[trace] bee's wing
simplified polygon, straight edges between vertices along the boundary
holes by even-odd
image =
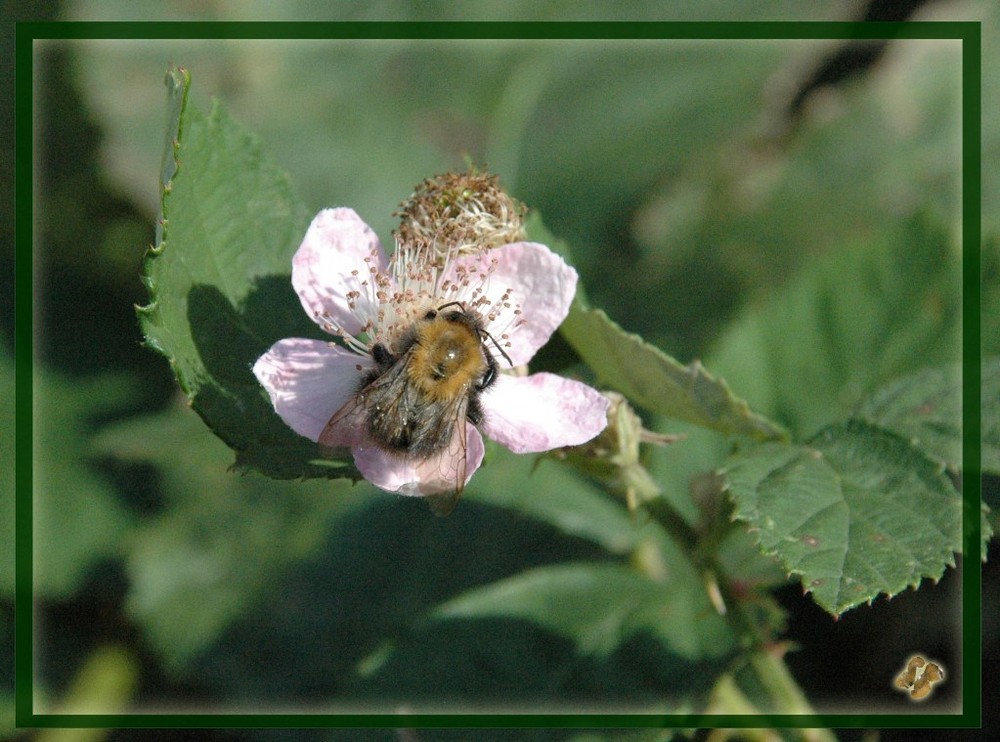
[[[317,439],[322,453],[329,456],[342,454],[345,450],[358,446],[368,439],[368,411],[365,404],[365,396],[384,388],[399,384],[403,376],[404,364],[397,362],[384,373],[376,378],[351,397],[345,405],[335,412]]]
[[[447,448],[439,454],[419,463],[415,467],[419,476],[422,488],[434,490],[425,496],[432,513],[439,516],[447,516],[454,510],[462,494],[466,482],[468,466],[468,450],[467,427],[469,423],[466,418],[468,399],[463,395],[455,405],[453,432]]]
[[[318,437],[318,442],[321,452],[324,456],[334,457],[361,443],[365,435],[366,425],[365,409],[360,396],[355,395],[333,415]]]

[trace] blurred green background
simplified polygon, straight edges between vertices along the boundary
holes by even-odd
[[[143,348],[133,306],[147,302],[139,276],[158,208],[158,177],[165,122],[163,76],[169,63],[191,70],[193,103],[206,112],[216,95],[233,118],[258,135],[309,206],[351,205],[388,243],[394,208],[422,178],[472,162],[488,165],[512,194],[541,213],[549,230],[568,242],[591,303],[683,362],[703,357],[741,396],[804,436],[829,417],[829,407],[782,409],[768,393],[768,362],[795,366],[788,358],[755,357],[740,344],[742,322],[808,275],[823,274],[828,256],[937,234],[960,250],[960,44],[956,41],[899,41],[887,46],[829,41],[369,41],[81,41],[39,42],[35,54],[35,511],[44,536],[35,540],[37,610],[36,711],[81,703],[80,673],[98,673],[96,708],[292,710],[303,708],[363,709],[399,698],[453,708],[489,700],[510,708],[612,708],[697,702],[713,679],[711,656],[681,658],[646,640],[623,641],[605,655],[588,654],[559,633],[519,620],[433,621],[426,614],[447,598],[534,567],[565,562],[618,563],[635,547],[566,517],[542,516],[510,502],[505,487],[526,487],[537,499],[573,491],[597,513],[601,496],[593,485],[550,462],[478,475],[453,517],[437,520],[418,503],[342,483],[277,481],[229,472],[232,453],[185,407],[164,359]],[[942,582],[833,620],[792,587],[777,593],[789,616],[786,637],[802,645],[787,661],[817,708],[858,711],[860,699],[894,700],[873,665],[896,667],[916,644],[958,675],[960,571],[950,570]],[[491,14],[459,15],[444,4],[341,4],[328,14],[311,2],[282,4],[281,17],[344,19],[601,19],[603,11],[567,3],[513,3]],[[776,2],[672,4],[669,17],[639,2],[615,6],[615,19],[834,20],[864,17],[865,4]],[[169,19],[192,16],[189,4],[77,2],[11,6],[9,17],[65,19]],[[717,464],[721,441],[692,430],[690,442],[655,454],[649,466],[671,500],[684,501],[692,476]],[[884,377],[950,357],[947,344],[926,357],[886,360],[875,347],[863,358],[880,372],[853,374],[858,358],[833,357],[845,409]],[[1000,10],[985,1],[914,3],[916,19],[983,19],[984,70],[1000,68]],[[997,307],[1000,174],[986,165],[983,180],[986,303]],[[0,570],[0,652],[13,656],[13,542],[5,537]],[[984,75],[984,161],[1000,157],[1000,97],[995,76]],[[197,12],[203,20],[276,19],[268,4],[214,2]],[[7,434],[2,443],[4,523],[13,523],[13,446]],[[3,376],[13,386],[11,287],[5,282]],[[3,662],[0,722],[13,719],[11,662]],[[998,605],[997,568],[986,564],[984,602]],[[12,220],[4,219],[3,274],[13,265]],[[984,626],[994,663],[998,611],[986,609]],[[572,732],[524,732],[525,739],[587,739]],[[558,366],[569,352],[556,341],[540,361]],[[264,732],[216,732],[218,739],[268,738]],[[6,394],[2,424],[12,430],[13,400]],[[1000,351],[1000,336],[985,335],[986,351]],[[647,419],[650,428],[678,430],[670,421]],[[942,702],[957,700],[955,684],[941,689]],[[347,733],[316,732],[316,738],[355,739]]]

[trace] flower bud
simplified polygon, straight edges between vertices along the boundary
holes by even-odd
[[[605,390],[604,395],[609,403],[607,414],[608,423],[605,429],[593,439],[576,447],[564,449],[559,454],[570,459],[583,470],[594,476],[607,482],[617,491],[623,494],[630,510],[635,511],[640,503],[658,497],[660,490],[641,462],[640,443],[664,445],[674,442],[683,436],[655,433],[644,428],[641,419],[622,394]]]

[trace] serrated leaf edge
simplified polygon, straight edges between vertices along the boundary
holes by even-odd
[[[141,279],[151,298],[148,304],[134,306],[144,337],[143,346],[155,351],[167,358],[176,377],[176,359],[147,329],[161,326],[159,307],[158,287],[150,269],[151,263],[162,254],[167,245],[166,235],[168,203],[174,177],[180,168],[179,151],[183,135],[182,125],[187,108],[191,77],[187,68],[171,65],[166,72],[164,83],[168,89],[168,97],[175,97],[180,90],[180,100],[175,127],[172,121],[168,121],[160,171],[160,212],[157,219],[156,243],[147,247]],[[167,178],[168,165],[172,165],[172,170]]]
[[[936,575],[924,574],[892,591],[880,591],[874,595],[864,599],[838,602],[832,607],[817,603],[835,617],[839,617],[848,611],[865,603],[871,605],[874,601],[883,596],[889,600],[909,589],[917,590],[924,579],[930,579],[935,585],[939,581],[946,567],[955,568],[955,552],[954,549],[942,567],[941,574]],[[809,440],[812,441],[838,427],[861,426],[878,430],[880,434],[894,438],[933,466],[938,473],[944,476],[946,467],[902,436],[888,429],[861,418],[849,418],[830,425],[820,431]],[[730,517],[731,522],[742,522],[753,536],[759,551],[762,555],[776,559],[785,569],[788,577],[804,577],[804,571],[789,567],[777,548],[770,549],[764,546],[759,539],[760,528],[752,525],[746,518],[760,516],[759,510],[752,512],[748,509],[741,510],[739,502],[732,498],[734,507]],[[826,459],[822,451],[806,443],[795,446],[820,458]],[[716,473],[723,478],[725,492],[730,490],[730,485],[725,475],[727,467],[721,467]],[[804,594],[809,594],[814,591],[801,580]],[[838,589],[838,596],[843,592]]]

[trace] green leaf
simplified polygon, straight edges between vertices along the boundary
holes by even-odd
[[[934,460],[956,472],[961,472],[963,465],[962,389],[962,368],[959,363],[946,366],[925,369],[883,387],[857,407],[856,416],[897,433]],[[1000,467],[1000,357],[983,360],[981,408],[982,416],[981,459],[983,471],[997,472]],[[984,501],[981,506],[982,558],[986,560],[986,545],[993,531],[987,518],[989,510]]]
[[[734,396],[725,382],[713,376],[697,361],[684,366],[638,336],[624,331],[602,311],[584,308],[580,301],[575,301],[570,313],[560,330],[584,361],[591,367],[600,382],[619,391],[633,402],[649,411],[686,421],[728,434],[745,435],[761,440],[781,438],[785,435],[777,426],[751,410],[744,401]]]
[[[536,568],[486,586],[471,590],[437,607],[431,615],[435,620],[480,617],[514,617],[533,622],[549,630],[573,640],[583,654],[607,655],[632,634],[645,630],[656,636],[676,653],[688,659],[723,656],[732,649],[732,641],[724,622],[708,606],[706,601],[691,600],[683,585],[670,580],[660,583],[619,564],[571,563]]]
[[[291,258],[307,227],[309,215],[290,189],[287,176],[264,154],[259,142],[228,118],[216,102],[208,118],[187,104],[188,73],[175,69],[168,73],[168,129],[162,167],[162,209],[157,244],[146,259],[145,278],[152,302],[138,311],[148,344],[167,357],[193,407],[215,433],[236,451],[240,468],[254,467],[274,477],[341,476],[345,470],[318,462],[315,444],[291,431],[275,413],[251,370],[253,362],[281,337],[320,336],[316,327],[308,320],[290,284]]]
[[[753,408],[788,425],[794,433],[807,436],[843,414],[881,385],[924,367],[957,361],[960,354],[961,306],[961,264],[949,234],[926,218],[915,218],[896,228],[811,260],[799,276],[763,305],[749,307],[722,336],[717,351],[710,356],[712,367],[743,392]]]
[[[589,308],[584,287],[579,285],[568,316],[560,327],[560,333],[595,374],[600,382],[618,390],[632,401],[650,411],[726,433],[748,435],[762,440],[785,437],[783,431],[750,410],[746,403],[733,396],[725,382],[712,377],[697,361],[686,367],[636,335],[625,332],[602,311]],[[566,259],[571,261],[571,251],[566,242],[555,237],[545,226],[537,212],[531,212],[524,225],[529,239],[544,243]]]
[[[955,472],[962,470],[962,368],[959,363],[946,366],[924,369],[885,386],[858,406],[854,415],[896,432]],[[1000,357],[983,359],[981,366],[981,454],[983,471],[1000,473]]]
[[[931,457],[956,472],[962,470],[962,388],[960,363],[942,367],[928,368],[907,376],[881,388],[857,407],[855,416],[892,431],[904,438]]]
[[[788,572],[797,575],[819,605],[836,616],[883,593],[892,596],[909,586],[916,587],[922,578],[939,579],[946,566],[954,566],[953,553],[962,549],[962,499],[938,464],[895,434],[862,421],[853,420],[825,428],[807,445],[791,446],[769,443],[732,455],[723,472],[736,506],[735,517],[749,524],[766,553],[775,554]]]
[[[181,126],[181,117],[186,107],[190,85],[190,72],[183,68],[171,66],[168,70],[164,81],[167,88],[167,120],[161,154],[160,177],[161,198],[170,189],[172,180],[177,170],[177,159]],[[160,244],[162,240],[163,219],[156,223],[156,243]]]

